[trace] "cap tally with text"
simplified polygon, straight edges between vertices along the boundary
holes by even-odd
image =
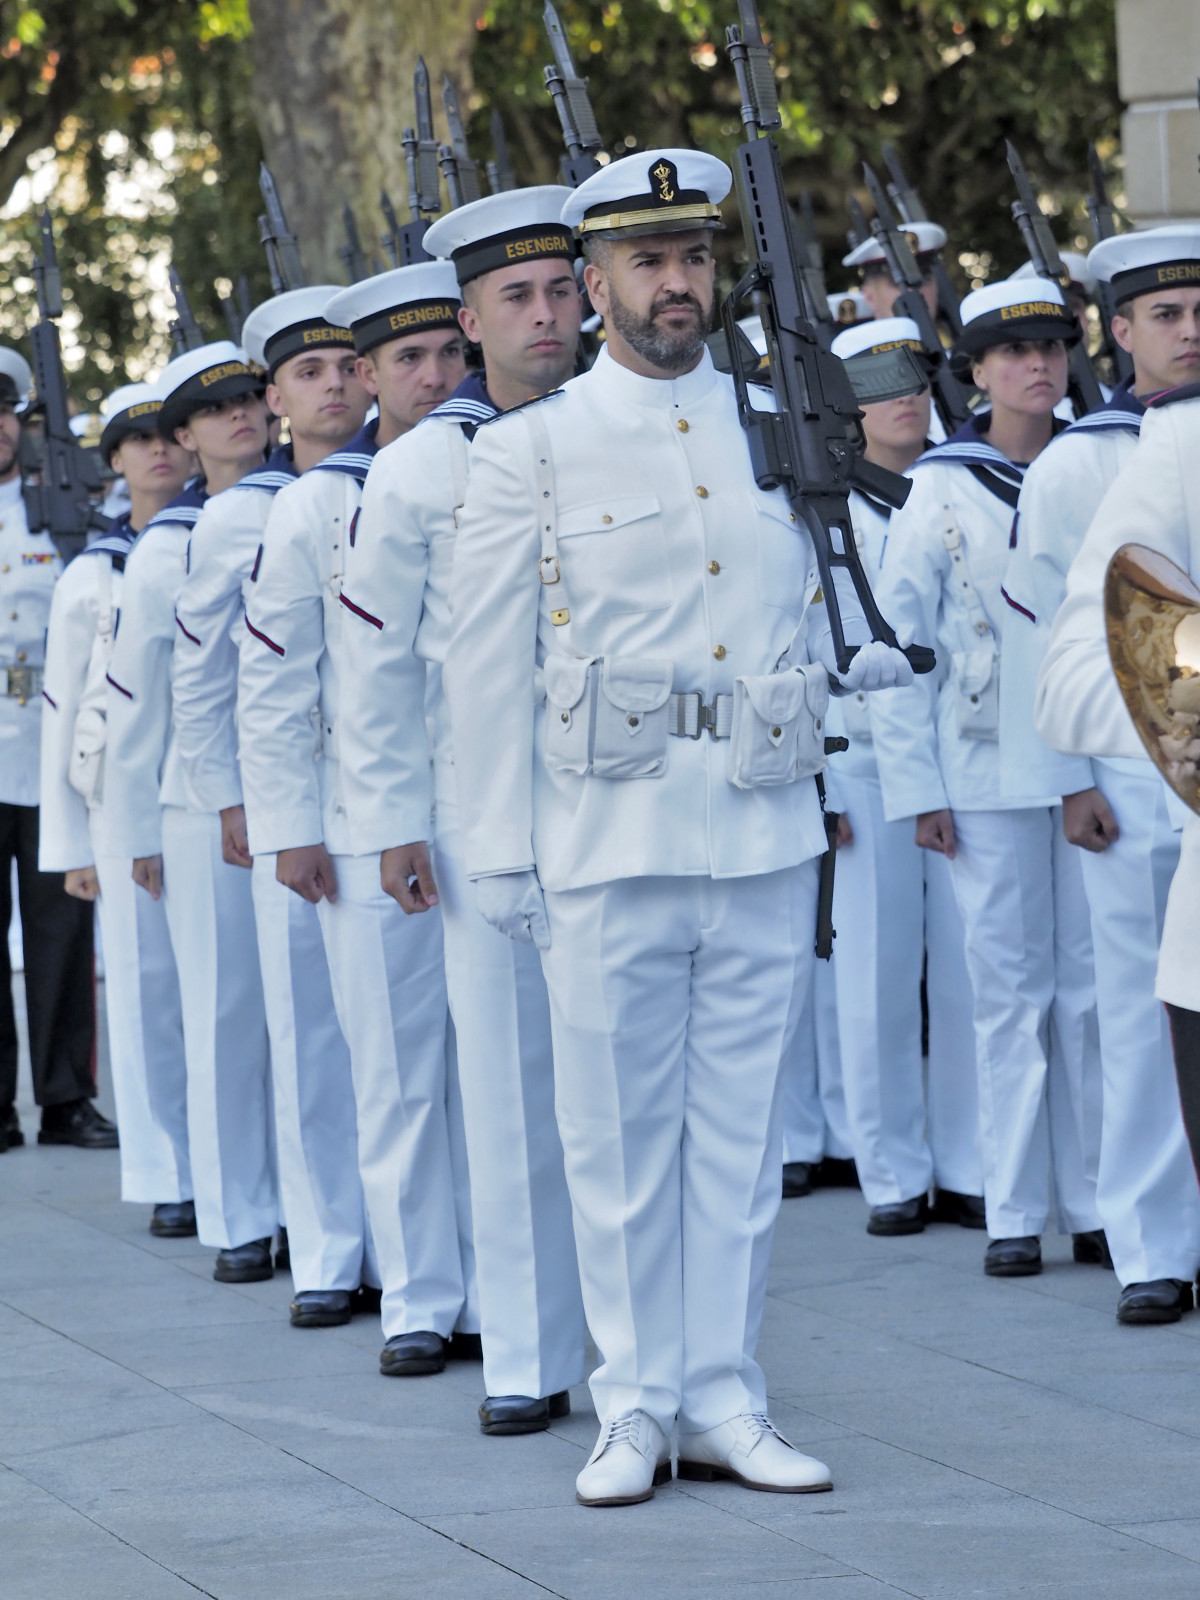
[[[157,418],[158,429],[168,440],[173,440],[176,429],[185,426],[192,415],[204,407],[246,395],[261,395],[263,382],[248,364],[245,351],[231,341],[223,339],[180,354],[168,364],[153,387],[162,403]]]
[[[903,224],[901,228],[914,255],[919,258],[933,255],[947,244],[947,233],[939,224],[925,220]],[[842,266],[864,269],[887,264],[885,254],[878,239],[873,234],[842,258]]]
[[[367,278],[335,293],[324,308],[329,322],[350,327],[357,352],[361,355],[389,341],[412,334],[441,329],[457,330],[461,299],[456,271],[448,261],[426,261],[394,269]]]
[[[1089,266],[1089,258],[1079,253],[1068,251],[1060,251],[1060,258],[1068,274],[1070,283],[1089,296],[1094,295],[1096,288],[1096,278]],[[1036,268],[1032,262],[1026,262],[1010,275],[1012,280],[1025,279],[1037,276]]]
[[[1061,340],[1071,344],[1082,336],[1079,323],[1067,307],[1061,288],[1053,281],[1041,278],[1004,279],[969,293],[959,307],[964,330],[956,342],[955,354],[972,360],[990,347],[1016,340]]]
[[[877,319],[849,328],[836,336],[831,345],[831,352],[845,362],[865,354],[881,354],[903,347],[908,347],[919,353],[922,349],[920,332],[915,322],[907,317]]]
[[[142,383],[121,386],[106,398],[101,408],[102,429],[98,447],[105,462],[109,462],[113,452],[122,441],[130,435],[139,433],[156,434],[158,416],[163,405],[154,385]]]
[[[573,191],[562,185],[540,185],[490,195],[453,210],[433,223],[422,242],[429,255],[452,261],[460,286],[492,270],[548,257],[575,258],[575,240],[561,219],[563,204]]]
[[[1088,261],[1098,280],[1111,283],[1117,305],[1132,298],[1157,291],[1200,286],[1200,226],[1173,224],[1143,231],[1113,236],[1100,242],[1089,252]]]
[[[257,306],[246,319],[240,334],[247,354],[253,363],[266,369],[269,379],[273,379],[278,368],[291,357],[316,349],[331,347],[354,348],[354,342],[349,327],[334,325],[326,319],[325,308],[338,289],[337,285],[317,285],[284,292]]]
[[[29,400],[32,387],[32,374],[29,364],[17,350],[6,346],[0,346],[0,404],[6,404],[19,411],[24,409]]]
[[[628,156],[604,166],[571,192],[561,214],[563,224],[577,229],[581,237],[634,237],[720,226],[720,204],[732,187],[732,172],[724,162],[708,154],[686,149],[659,149]]]

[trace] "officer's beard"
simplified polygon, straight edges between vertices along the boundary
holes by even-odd
[[[639,356],[660,370],[669,372],[686,371],[694,365],[702,353],[711,307],[705,308],[693,294],[667,295],[653,302],[648,316],[642,318],[621,300],[610,280],[608,287],[610,313],[614,328]],[[692,307],[696,315],[694,325],[671,329],[659,324],[656,319],[664,309],[684,305]]]
[[[0,439],[0,482],[7,481],[13,474],[18,465],[18,446],[9,444],[6,440]]]

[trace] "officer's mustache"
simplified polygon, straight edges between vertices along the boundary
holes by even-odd
[[[703,322],[708,314],[695,295],[688,293],[665,295],[653,302],[647,320],[652,321],[664,310],[687,305],[694,311],[698,319]]]

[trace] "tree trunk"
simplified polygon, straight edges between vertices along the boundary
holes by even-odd
[[[387,266],[379,241],[384,228],[378,200],[381,188],[387,188],[401,221],[407,220],[407,184],[401,140],[401,129],[416,124],[412,79],[420,55],[428,65],[438,138],[447,140],[441,95],[443,73],[448,71],[456,85],[466,118],[471,86],[469,60],[477,21],[486,0],[249,0],[253,29],[255,112],[264,147],[292,231],[297,233],[309,281],[343,283],[348,275],[337,251],[344,243],[343,206],[351,205],[368,261]]]

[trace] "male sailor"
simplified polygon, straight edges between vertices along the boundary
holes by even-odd
[[[378,402],[379,415],[277,495],[248,591],[239,669],[242,774],[249,844],[256,861],[271,861],[279,892],[322,928],[336,1008],[350,1053],[338,1116],[357,1120],[357,1148],[347,1158],[365,1199],[382,1286],[383,1373],[400,1377],[441,1369],[451,1329],[471,1330],[469,1193],[448,1051],[440,918],[407,918],[380,885],[378,851],[354,854],[347,777],[341,756],[345,702],[388,692],[382,683],[344,677],[340,634],[362,622],[339,603],[346,557],[359,532],[363,482],[379,449],[407,432],[453,391],[465,372],[457,283],[447,266],[428,262],[373,276],[329,298],[324,314],[353,337],[358,378]],[[418,701],[415,713],[424,739],[424,712]]]
[[[206,501],[262,465],[268,423],[261,384],[234,343],[220,340],[176,356],[159,379],[157,425],[162,436],[198,456],[200,472],[171,503],[151,518],[126,559],[120,623],[107,671],[104,832],[106,851],[130,863],[139,892],[163,901],[179,978],[187,1078],[188,1136],[198,1236],[218,1250],[213,1277],[222,1282],[256,1281],[274,1273],[269,1248],[279,1218],[270,1147],[267,1037],[248,874],[223,858],[220,814],[193,801],[183,773],[172,718],[171,664],[179,631],[174,610],[186,576],[189,539]]]
[[[354,1293],[373,1276],[357,1164],[357,1136],[349,1074],[349,1055],[335,1015],[326,958],[316,913],[277,882],[273,858],[250,859],[239,767],[237,697],[239,650],[248,637],[243,621],[244,599],[261,552],[264,528],[276,494],[353,435],[362,424],[370,398],[355,374],[351,334],[324,319],[324,307],[335,287],[317,285],[281,293],[251,311],[241,333],[249,361],[266,373],[268,408],[289,423],[290,440],[223,493],[209,498],[191,536],[187,576],[177,600],[172,683],[177,750],[191,805],[220,817],[225,861],[250,871],[268,1033],[281,1210],[288,1226],[288,1255],[295,1290],[289,1313],[293,1327],[328,1327],[349,1321]]]
[[[860,293],[869,308],[869,314],[877,318],[891,318],[896,301],[902,292],[902,286],[896,284],[890,273],[883,248],[876,236],[870,235],[841,259],[843,266],[857,269],[860,275]],[[947,243],[947,232],[937,223],[923,220],[905,224],[903,230],[922,275],[921,292],[932,316],[937,316],[938,292],[935,272],[938,256]]]
[[[536,950],[512,944],[481,916],[463,870],[454,779],[454,755],[440,676],[449,636],[456,526],[468,485],[472,440],[483,421],[560,385],[574,369],[582,309],[573,271],[574,236],[559,220],[568,189],[546,186],[505,192],[455,210],[429,228],[425,247],[441,256],[462,300],[460,323],[484,361],[422,425],[380,450],[367,479],[358,531],[347,559],[342,636],[350,681],[373,684],[373,692],[345,702],[340,746],[351,832],[357,848],[381,851],[382,886],[419,921],[436,893],[444,928],[447,984],[455,1025],[470,1176],[486,1394],[478,1415],[485,1434],[538,1432],[569,1409],[568,1389],[583,1379],[584,1328],[569,1204],[554,1110],[549,1008]],[[434,795],[429,790],[430,748],[418,706],[427,673],[433,717]]]
[[[711,236],[732,176],[719,159],[670,148],[621,158],[585,181],[566,202],[562,222],[579,227],[589,257],[584,279],[607,336],[595,366],[554,393],[478,429],[455,555],[447,681],[464,864],[482,914],[500,930],[540,946],[551,1006],[558,1118],[574,1215],[585,1311],[603,1360],[591,1382],[601,1433],[575,1488],[586,1506],[642,1502],[671,1476],[671,1436],[678,1424],[679,1475],[786,1493],[829,1489],[829,1469],[786,1442],[768,1420],[764,1376],[755,1359],[773,1224],[780,1203],[779,1072],[812,963],[818,857],[826,846],[814,773],[824,763],[823,720],[833,659],[811,545],[782,492],[757,488],[730,378],[715,371],[705,345],[715,291]],[[902,654],[864,641],[841,684],[849,689],[912,679]],[[849,638],[865,641],[862,613],[846,598]]]
[[[67,893],[96,904],[104,947],[109,1057],[119,1126],[122,1200],[153,1205],[150,1232],[162,1238],[196,1234],[187,1133],[186,1078],[179,985],[163,903],[142,892],[132,880],[128,859],[111,853],[105,841],[106,675],[118,625],[124,567],[133,543],[146,524],[181,492],[195,465],[189,452],[157,431],[161,402],[149,384],[121,386],[104,401],[99,449],[107,466],[127,483],[130,507],[67,566],[54,592],[47,635],[42,730],[39,864],[43,872],[62,872]]]

